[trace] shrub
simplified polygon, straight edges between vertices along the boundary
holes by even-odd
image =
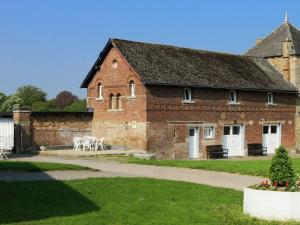
[[[276,149],[276,153],[272,159],[270,170],[270,179],[272,182],[272,184],[276,183],[276,186],[281,187],[295,186],[295,175],[291,160],[286,149],[281,145]]]

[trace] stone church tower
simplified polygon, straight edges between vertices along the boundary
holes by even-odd
[[[262,57],[268,60],[275,68],[281,72],[285,79],[292,83],[300,91],[300,31],[289,22],[287,14],[286,14],[284,23],[282,24],[269,35],[265,38],[256,40],[256,45],[247,51],[245,55],[255,57]],[[300,96],[297,100],[296,124],[296,146],[299,151],[300,149],[300,118],[299,114],[300,110]]]

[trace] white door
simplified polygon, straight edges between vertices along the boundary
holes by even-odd
[[[189,158],[192,159],[198,159],[199,157],[199,128],[189,128]]]
[[[244,132],[243,125],[226,125],[224,126],[223,135],[223,148],[228,149],[228,155],[231,156],[244,156]]]
[[[0,143],[3,143],[4,147],[4,149],[11,150],[14,146],[14,124],[13,119],[9,118],[0,118]]]
[[[275,153],[276,148],[281,144],[281,128],[280,124],[273,124],[269,125],[263,125],[263,146],[266,147],[267,147],[267,151],[268,155],[269,153],[271,154]]]

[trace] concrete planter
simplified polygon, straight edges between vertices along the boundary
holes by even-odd
[[[300,221],[300,192],[282,192],[262,190],[257,190],[248,188],[244,188],[244,203],[243,207],[244,213],[249,215],[253,217],[270,220],[280,220],[284,221],[287,220],[291,220]]]

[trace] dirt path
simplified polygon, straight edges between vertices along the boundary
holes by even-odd
[[[73,164],[88,167],[95,169],[101,170],[101,172],[85,171],[56,171],[42,172],[48,176],[47,180],[54,179],[62,180],[81,179],[92,177],[115,177],[119,176],[126,177],[142,177],[190,182],[193,183],[204,184],[219,187],[231,188],[238,190],[243,190],[243,188],[252,184],[260,182],[262,178],[252,176],[233,174],[229,173],[191,169],[170,167],[163,167],[147,165],[143,165],[120,163],[112,161],[76,158],[66,158],[51,156],[34,156],[30,157],[19,157],[10,160],[23,161],[46,162],[64,163],[67,164]],[[15,173],[12,177],[21,179],[22,176],[28,176],[26,180],[30,180],[30,175],[33,180],[38,180],[38,178],[45,179],[42,174],[32,173],[28,175],[24,175],[27,173]],[[2,173],[0,176],[0,180],[4,180],[1,178],[9,176]]]

